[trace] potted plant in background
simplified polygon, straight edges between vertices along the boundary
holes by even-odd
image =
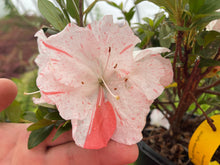
[[[216,24],[213,29],[209,29],[210,22],[220,18],[220,14],[216,10],[220,8],[220,0],[214,0],[210,1],[206,0],[199,0],[195,1],[185,0],[178,1],[170,0],[148,0],[162,7],[168,14],[167,18],[163,12],[158,13],[153,20],[149,18],[144,18],[144,23],[138,23],[134,28],[134,30],[141,40],[141,43],[137,46],[141,49],[148,47],[153,47],[162,46],[171,49],[170,53],[165,56],[172,61],[174,76],[174,82],[169,86],[167,86],[165,92],[157,99],[153,102],[152,109],[158,109],[169,122],[170,126],[169,130],[162,128],[156,128],[149,125],[150,121],[147,119],[147,124],[143,132],[144,137],[143,141],[166,158],[160,158],[156,156],[157,163],[163,164],[169,164],[168,159],[175,164],[181,164],[189,162],[187,149],[190,137],[197,126],[205,119],[209,122],[210,127],[215,131],[215,125],[209,117],[219,113],[220,85],[219,74],[220,60],[220,35]],[[67,0],[65,4],[64,1],[57,0],[60,9],[56,8],[53,4],[46,1],[39,1],[39,8],[42,14],[55,28],[48,27],[44,27],[45,32],[51,33],[55,33],[63,29],[70,20],[70,16],[75,20],[77,24],[81,26],[85,25],[87,16],[98,1],[94,1],[87,9],[83,11],[83,6],[81,1],[76,1],[76,7],[71,1]],[[23,119],[36,122],[35,127],[31,130],[37,130],[41,127],[41,132],[38,131],[39,138],[38,143],[45,139],[46,136],[41,136],[53,124],[52,120],[61,120],[61,123],[66,123],[57,132],[56,138],[61,133],[70,129],[71,124],[61,119],[58,113],[50,106],[46,108],[40,107],[36,110],[37,117],[33,117],[33,113],[25,112],[25,115],[21,115]],[[105,2],[121,11],[127,21],[131,26],[131,20],[135,13],[136,5],[140,4],[145,0],[136,0],[133,7],[129,11],[125,11],[122,3],[119,5],[113,2],[107,1]],[[155,152],[147,147],[147,152],[153,153]],[[43,123],[41,119],[45,119],[48,121]],[[216,154],[215,159],[220,158]]]

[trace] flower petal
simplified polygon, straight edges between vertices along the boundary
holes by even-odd
[[[78,121],[78,124],[77,129],[73,135],[73,139],[75,140],[76,144],[84,148],[91,149],[99,149],[105,147],[110,139],[115,130],[116,126],[116,120],[114,112],[112,107],[110,103],[104,101],[104,95],[103,90],[104,89],[100,88],[99,93],[99,95],[97,99],[96,107],[92,112],[91,110],[89,114],[85,120]]]
[[[41,92],[41,98],[42,99],[38,100],[35,99],[35,103],[39,103],[44,101],[50,104],[55,104],[57,107],[60,113],[61,117],[67,120],[74,119],[78,119],[82,120],[83,119],[87,116],[88,112],[92,110],[96,103],[97,94],[94,92],[98,90],[98,84],[95,85],[97,86],[87,86],[85,85],[84,87],[76,88],[70,87],[63,84],[58,81],[54,81],[55,78],[50,65],[47,65],[44,69],[39,72],[37,80],[37,85]]]
[[[107,62],[108,64],[106,68],[106,69],[110,71],[114,70],[124,76],[125,72],[129,72],[132,64],[133,63],[133,59],[132,54],[134,46],[140,41],[138,37],[134,35],[134,34],[126,21],[123,27],[113,23],[113,19],[112,16],[105,16],[101,21],[93,23],[89,26],[91,30],[94,34],[99,42],[101,50],[100,57],[101,60],[104,65],[104,67]]]
[[[117,123],[116,129],[112,137],[112,139],[120,143],[126,144],[129,145],[134,144],[138,142],[142,139],[142,129],[144,128],[146,121],[146,116],[149,111],[149,107],[152,102],[152,101],[147,100],[146,96],[128,79],[126,82],[120,83],[116,81],[111,83],[109,86],[113,92],[121,98],[118,100],[108,93],[106,94],[108,99],[111,103],[115,111]]]
[[[146,48],[148,49],[134,51],[133,54],[135,61],[137,61],[147,56],[147,57],[158,54],[167,52],[171,52],[170,51],[168,48],[162,47],[153,47],[151,48]]]
[[[132,72],[129,76],[133,81],[145,94],[148,99],[149,100],[153,100],[159,96],[163,91],[165,86],[169,85],[172,82],[173,76],[172,66],[171,65],[170,60],[163,58],[157,51],[150,49],[151,50],[147,49],[139,52],[141,58],[142,56],[142,59],[137,60],[133,67],[133,71]],[[159,48],[159,52],[161,52],[160,50]]]
[[[37,57],[36,61],[39,67],[42,67],[42,65],[47,65],[49,62],[53,68],[54,75],[56,80],[66,85],[74,87],[79,87],[83,85],[83,83],[92,82],[97,82],[96,76],[97,66],[98,61],[94,58],[96,54],[99,54],[99,50],[96,48],[98,44],[97,43],[94,36],[89,30],[85,30],[84,28],[80,28],[73,24],[70,24],[61,32],[48,38],[42,35],[43,32],[39,32],[35,35],[38,36],[38,45],[40,53],[40,56]]]

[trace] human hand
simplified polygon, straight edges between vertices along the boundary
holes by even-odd
[[[55,130],[51,134],[46,140],[36,147],[28,151],[27,144],[29,133],[26,129],[30,124],[4,123],[0,123],[0,164],[5,165],[61,165],[59,164],[70,165],[72,164],[77,165],[113,165],[128,164],[134,162],[137,158],[138,154],[138,150],[137,145],[133,145],[129,146],[110,141],[107,147],[97,150],[90,150],[81,148],[75,145],[72,139],[71,131],[67,132],[63,134],[57,139],[53,143],[52,140]],[[16,95],[17,91],[16,87],[10,80],[4,79],[0,79],[0,110],[4,109],[12,102]]]

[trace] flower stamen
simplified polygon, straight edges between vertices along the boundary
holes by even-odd
[[[39,93],[40,93],[40,91],[37,91],[29,93],[24,92],[24,95],[33,95]]]
[[[102,83],[109,93],[115,98],[117,99],[115,100],[119,100],[121,98],[119,96],[112,93],[112,92],[107,85],[103,78],[101,77],[100,79]]]

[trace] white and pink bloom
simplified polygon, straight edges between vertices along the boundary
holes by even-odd
[[[35,103],[39,103],[44,102],[56,105],[61,116],[66,120],[71,120],[72,126],[72,136],[76,144],[84,148],[96,149],[105,147],[110,139],[112,139],[120,143],[130,145],[139,142],[142,138],[142,130],[146,121],[146,116],[149,111],[149,107],[155,98],[159,96],[163,90],[172,80],[173,74],[171,64],[169,60],[162,57],[159,53],[170,51],[166,48],[154,48],[142,50],[137,53],[135,59],[133,56],[133,49],[140,40],[133,33],[127,23],[120,27],[116,24],[113,24],[112,16],[105,16],[102,20],[88,25],[86,28],[79,27],[72,23],[67,25],[64,30],[57,34],[47,38],[44,34],[42,30],[36,33],[40,55],[36,58],[36,62],[39,67],[37,82],[41,95],[41,99],[35,99]]]

